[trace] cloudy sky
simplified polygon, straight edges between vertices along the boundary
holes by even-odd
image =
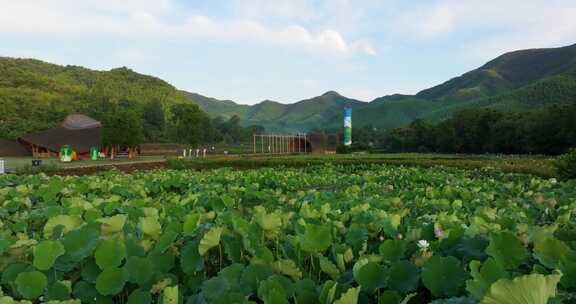
[[[0,0],[0,56],[32,57],[60,64],[80,65],[102,70],[126,66],[138,72],[157,76],[166,80],[178,88],[214,97],[252,104],[266,99],[289,103],[335,90],[346,96],[368,101],[376,97],[396,93],[410,94],[464,73],[509,50],[542,47],[555,47],[576,43],[576,0],[249,0]]]

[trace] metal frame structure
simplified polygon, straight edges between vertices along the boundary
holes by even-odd
[[[309,141],[306,133],[298,133],[296,134],[253,134],[253,153],[256,154],[260,153],[263,154],[281,154],[304,153],[309,153],[305,144]],[[295,142],[296,144],[291,144]]]

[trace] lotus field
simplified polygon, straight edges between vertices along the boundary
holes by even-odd
[[[576,183],[537,178],[526,175],[506,174],[487,169],[473,170],[439,167],[426,168],[373,165],[334,166],[324,165],[302,169],[274,168],[251,170],[174,171],[168,170],[130,174],[108,173],[82,177],[0,176],[0,303],[166,303],[299,303],[343,304],[364,303],[497,303],[520,304],[574,303],[576,290]]]

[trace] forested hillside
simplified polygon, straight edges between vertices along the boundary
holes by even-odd
[[[122,102],[133,103],[139,110],[143,110],[146,105],[156,102],[161,104],[163,110],[167,110],[171,105],[181,103],[191,103],[184,96],[167,83],[157,78],[138,74],[126,68],[113,69],[107,72],[95,71],[75,66],[61,66],[30,59],[0,58],[0,104],[3,114],[0,120],[0,136],[6,138],[15,138],[26,133],[51,127],[58,123],[68,114],[77,112],[93,114],[98,106],[108,102],[115,104]]]
[[[14,139],[24,134],[53,127],[61,122],[70,113],[84,113],[104,122],[104,142],[132,145],[142,142],[179,142],[195,144],[225,140],[238,142],[247,131],[240,127],[240,122],[237,117],[226,120],[211,118],[171,85],[161,79],[136,73],[126,68],[120,68],[107,71],[97,71],[75,66],[61,66],[31,59],[19,59],[0,57],[0,107],[2,111],[0,117],[0,138]],[[232,128],[235,132],[227,132]],[[227,133],[225,139],[223,133]]]
[[[289,104],[284,104],[267,100],[252,106],[238,104],[230,100],[220,100],[178,90],[161,79],[136,73],[126,68],[114,69],[110,71],[95,71],[75,66],[61,66],[30,59],[0,58],[0,106],[3,110],[0,119],[0,138],[13,139],[23,134],[52,127],[60,122],[67,114],[79,112],[90,115],[102,121],[112,134],[122,137],[140,137],[139,141],[158,142],[191,142],[238,141],[249,137],[250,130],[263,128],[272,132],[304,132],[321,128],[342,128],[343,110],[346,106],[354,108],[353,123],[355,127],[371,126],[380,129],[392,129],[405,126],[418,119],[436,123],[449,119],[454,113],[469,108],[487,108],[507,112],[529,111],[555,104],[574,104],[576,100],[576,45],[562,48],[528,50],[506,53],[475,70],[414,95],[391,95],[364,102],[349,98],[332,91],[316,97]],[[137,134],[125,134],[114,130],[138,129]],[[131,122],[136,126],[128,129],[123,125]]]

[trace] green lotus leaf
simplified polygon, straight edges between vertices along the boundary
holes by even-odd
[[[178,286],[173,286],[171,287],[164,288],[162,302],[164,304],[178,304]]]
[[[201,217],[199,213],[191,213],[186,216],[183,226],[182,230],[184,235],[190,236],[195,230],[198,227],[199,221]]]
[[[302,273],[293,260],[285,259],[283,260],[279,260],[271,264],[272,268],[272,269],[279,273],[289,276],[296,280],[296,279],[300,279],[302,277]]]
[[[353,275],[355,278],[359,276],[360,269],[364,266],[370,262],[367,258],[363,257],[356,261],[353,267]]]
[[[153,250],[148,254],[148,258],[153,265],[156,272],[161,274],[168,273],[174,267],[175,263],[175,255],[172,250],[168,250],[163,253]]]
[[[119,268],[106,268],[100,274],[97,279],[95,284],[96,289],[100,294],[105,296],[110,295],[116,295],[122,291],[126,282],[126,278],[127,276],[124,270]]]
[[[280,216],[278,214],[274,213],[268,213],[264,210],[255,214],[255,219],[258,224],[263,230],[270,231],[276,231],[280,229],[282,225],[282,221]]]
[[[49,286],[48,287],[46,295],[47,295],[47,299],[51,301],[61,301],[70,299],[71,287],[71,285],[69,281],[64,282],[60,281],[56,281]]]
[[[574,254],[570,247],[569,247],[563,242],[554,238],[550,237],[544,237],[546,238],[541,238],[534,243],[534,256],[539,260],[541,264],[551,269],[557,269],[562,261],[566,259],[569,255]]]
[[[326,257],[319,255],[321,256],[318,256],[319,261],[321,270],[325,273],[331,276],[338,276],[340,273],[340,271],[336,265]]]
[[[154,265],[146,258],[133,256],[128,258],[126,263],[124,267],[127,277],[127,281],[141,285],[142,285],[148,282],[152,279],[154,272]]]
[[[130,295],[128,298],[128,303],[126,304],[148,304],[152,303],[152,298],[149,292],[148,292],[141,290],[134,290]]]
[[[463,236],[460,240],[456,247],[456,251],[458,256],[463,258],[465,261],[476,260],[482,260],[486,259],[486,249],[489,244],[489,242],[486,237],[480,236],[475,236],[471,237],[467,236]]]
[[[383,242],[379,247],[379,252],[383,257],[385,261],[391,262],[395,262],[403,258],[405,254],[406,249],[406,245],[405,241],[401,240],[396,240],[388,239]]]
[[[240,279],[244,270],[244,266],[240,264],[233,264],[223,269],[219,272],[217,276],[203,282],[202,287],[202,291],[204,295],[207,299],[212,300],[216,299],[220,294],[227,292],[241,292]]]
[[[57,215],[57,216],[50,218],[46,223],[43,230],[45,238],[52,238],[53,230],[56,226],[60,225],[64,227],[63,232],[68,232],[73,230],[83,224],[83,220],[79,216],[61,215]]]
[[[4,236],[0,235],[0,255],[2,255],[5,251],[12,243],[11,241]]]
[[[562,276],[558,274],[548,275],[532,274],[519,277],[512,280],[506,279],[499,280],[492,285],[484,298],[482,299],[481,304],[523,304],[527,303],[534,304],[547,304],[550,299],[556,296],[556,287]]]
[[[331,231],[330,227],[321,225],[307,224],[305,228],[305,232],[303,235],[299,235],[298,238],[301,248],[305,251],[311,253],[320,253],[324,251],[329,248],[332,243],[332,238]]]
[[[318,296],[315,282],[310,279],[302,279],[304,280],[299,280],[295,282],[294,286],[295,294],[295,303],[302,304],[314,304],[318,303]]]
[[[346,243],[350,245],[353,249],[356,254],[361,251],[364,245],[368,239],[368,230],[364,227],[358,224],[352,224],[346,235],[345,239]]]
[[[139,227],[142,232],[146,235],[152,237],[150,238],[156,239],[160,236],[161,232],[161,226],[156,217],[152,217],[148,216],[149,217],[141,217],[139,221]]]
[[[126,249],[124,244],[121,240],[113,239],[109,239],[107,240],[102,240],[96,249],[94,255],[96,263],[102,270],[109,268],[113,268],[119,266],[125,258],[126,254]]]
[[[125,236],[124,241],[126,249],[126,255],[127,257],[134,256],[138,256],[142,257],[146,256],[146,252],[142,246],[137,238],[133,236]]]
[[[466,290],[470,292],[477,300],[481,300],[489,289],[492,284],[497,281],[503,278],[508,278],[509,276],[503,266],[492,258],[489,258],[483,263],[481,268],[479,261],[472,261],[470,264],[470,268],[473,279],[466,282]]]
[[[97,246],[100,233],[100,229],[98,225],[87,224],[80,228],[70,232],[65,235],[62,240],[65,250],[65,257],[72,261],[80,261],[85,258],[91,255]]]
[[[220,241],[220,238],[223,231],[223,228],[219,227],[214,227],[209,230],[209,231],[205,233],[200,242],[198,246],[198,251],[201,256],[204,256],[210,249],[215,247],[219,245]]]
[[[509,232],[501,232],[492,235],[490,243],[486,250],[486,253],[500,263],[507,269],[515,269],[524,262],[528,255],[527,249],[523,245],[522,243],[516,236]]]
[[[97,276],[101,273],[101,270],[98,266],[93,259],[89,259],[89,260],[84,263],[83,262],[81,273],[82,279],[83,279],[87,282],[91,283],[95,283],[96,281]]]
[[[37,269],[42,270],[46,270],[50,269],[53,265],[56,259],[64,253],[65,249],[61,242],[57,241],[45,240],[36,245],[34,252],[34,257],[33,264]]]
[[[462,268],[459,260],[451,256],[446,257],[434,256],[423,265],[421,277],[425,287],[429,289],[435,297],[451,297],[459,294],[467,277],[467,273]]]
[[[560,282],[563,287],[568,288],[576,288],[576,257],[572,257],[571,259],[568,259],[562,263],[561,262],[560,268],[563,274],[562,278]]]
[[[43,273],[36,271],[32,271],[30,272],[23,272],[19,274],[16,278],[15,282],[17,290],[23,297],[27,299],[32,300],[37,298],[44,293],[44,289],[45,289],[48,283],[48,279]]]
[[[102,233],[105,234],[110,234],[117,233],[122,231],[126,221],[127,217],[127,216],[123,214],[119,214],[111,217],[102,218],[95,220],[103,225],[101,225]]]
[[[183,273],[190,274],[204,270],[204,258],[199,254],[198,249],[198,241],[194,241],[196,242],[191,242],[184,246],[181,251],[181,256],[180,263]]]
[[[256,292],[260,283],[265,280],[273,274],[272,270],[268,266],[264,265],[254,264],[249,264],[243,271],[240,281],[241,286],[245,294],[250,295]]]
[[[83,303],[96,303],[96,301],[100,295],[99,294],[94,285],[87,283],[89,282],[82,281],[78,281],[74,286],[73,290],[73,294],[74,298],[80,299]]]
[[[358,298],[360,291],[360,287],[355,287],[357,288],[351,288],[346,291],[339,299],[334,302],[334,304],[357,304],[358,302]]]
[[[174,242],[177,238],[178,237],[178,233],[173,231],[168,231],[164,233],[163,233],[158,240],[157,245],[156,243],[155,249],[161,252],[163,252],[167,250]]]
[[[399,292],[402,294],[406,294],[417,289],[419,281],[419,271],[417,267],[412,263],[407,261],[400,261],[393,264],[390,270],[390,274],[389,276],[388,283],[388,287]]]
[[[386,267],[372,262],[368,262],[357,271],[357,275],[354,275],[355,280],[361,285],[363,290],[368,292],[372,292],[377,289],[386,287],[389,271]]]
[[[330,280],[328,280],[323,284],[319,299],[321,304],[331,304],[333,303],[335,299],[338,286],[338,283],[334,281]]]
[[[1,283],[4,284],[12,284],[16,279],[16,278],[20,273],[25,272],[32,271],[33,267],[32,266],[28,264],[18,263],[13,263],[15,264],[11,264],[3,270],[1,279]]]
[[[429,303],[432,304],[477,304],[478,302],[472,297],[452,297],[454,298],[442,299],[438,299],[431,302]]]
[[[273,279],[273,277],[266,280],[261,282],[258,289],[258,297],[266,304],[289,304],[287,292],[282,284],[278,281]]]
[[[380,299],[379,304],[398,304],[401,302],[402,298],[400,294],[396,291],[392,290],[385,290],[380,297]]]

